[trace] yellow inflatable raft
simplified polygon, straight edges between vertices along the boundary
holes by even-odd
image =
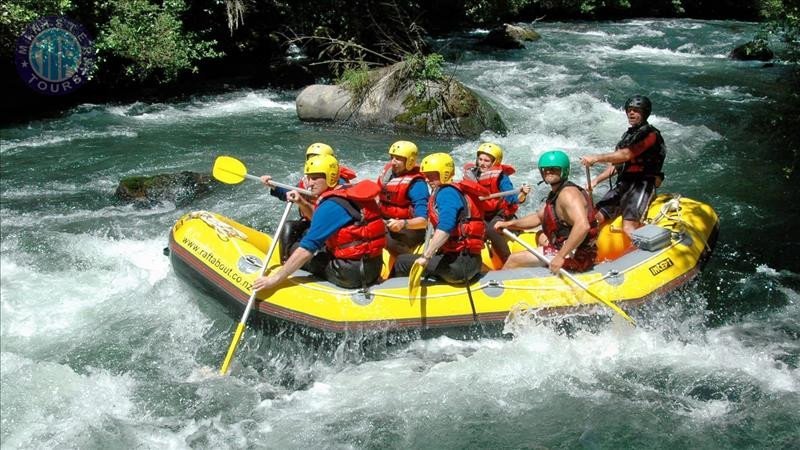
[[[552,275],[546,268],[496,270],[496,261],[484,253],[485,271],[468,288],[429,280],[422,280],[421,298],[409,299],[408,278],[392,278],[371,286],[366,290],[341,288],[299,270],[273,292],[258,292],[256,309],[263,317],[297,324],[328,332],[377,329],[382,330],[470,326],[476,322],[503,322],[511,311],[535,309],[547,314],[571,313],[606,308],[602,302],[564,277]],[[696,275],[713,250],[718,230],[718,217],[712,208],[704,203],[674,195],[661,195],[653,201],[648,214],[646,232],[633,246],[624,238],[618,221],[604,227],[598,237],[599,261],[592,271],[574,275],[595,294],[624,308],[640,303],[681,286]],[[214,213],[198,211],[184,215],[172,228],[169,243],[171,261],[176,273],[211,292],[216,297],[241,311],[248,302],[253,281],[257,276],[271,240],[271,236]],[[523,240],[535,246],[535,233],[522,233]],[[270,271],[280,264],[277,250],[268,265]],[[526,251],[519,244],[512,242],[512,251]]]

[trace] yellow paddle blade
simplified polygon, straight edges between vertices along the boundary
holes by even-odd
[[[212,176],[220,182],[228,184],[237,184],[242,182],[245,178],[247,174],[247,170],[244,164],[237,159],[229,156],[220,156],[215,159],[212,170]]]
[[[410,271],[408,279],[409,299],[412,301],[420,296],[421,284],[421,279],[424,271],[424,267],[418,264],[414,263]]]
[[[225,359],[221,367],[220,371],[220,375],[224,376],[227,373],[234,354],[240,340],[245,327],[244,322],[240,322],[238,325],[233,338],[230,345]]]
[[[382,265],[381,278],[385,280],[390,277],[391,270],[395,262],[396,257],[392,254],[386,249],[383,249],[382,254]]]

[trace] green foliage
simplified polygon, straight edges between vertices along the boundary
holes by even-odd
[[[781,53],[782,59],[796,64],[800,62],[800,0],[761,0],[761,13],[766,22],[756,39],[766,45],[766,42],[775,39],[784,44],[786,51]]]
[[[467,17],[479,24],[486,24],[490,25],[497,24],[516,16],[522,9],[538,1],[536,0],[469,0],[465,2],[465,6]]]
[[[367,95],[372,84],[368,66],[364,65],[354,68],[346,68],[340,77],[338,78],[337,83],[343,86],[352,94],[354,98],[363,100]]]
[[[0,52],[4,57],[10,57],[13,53],[17,38],[23,33],[28,24],[42,17],[63,15],[73,9],[72,0],[8,0],[0,3]]]
[[[414,83],[416,92],[418,96],[423,96],[425,92],[425,81],[440,81],[445,78],[443,66],[444,58],[441,54],[433,53],[426,55],[419,53],[414,53],[405,55],[401,72],[402,78]]]
[[[200,39],[193,33],[185,31],[179,15],[187,8],[183,0],[165,0],[162,5],[154,4],[147,0],[111,0],[106,4],[111,12],[111,19],[102,29],[96,44],[98,51],[100,64],[106,62],[109,56],[121,58],[130,62],[124,69],[125,75],[133,79],[143,79],[154,77],[166,81],[172,80],[181,72],[187,70],[197,71],[195,64],[200,59],[217,57],[221,54],[213,49],[215,42]]]
[[[598,9],[605,8],[628,9],[632,6],[628,0],[613,0],[609,1],[603,0],[581,0],[578,8],[582,14],[587,15],[594,14]]]

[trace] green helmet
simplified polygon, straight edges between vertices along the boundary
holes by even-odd
[[[554,149],[546,152],[541,155],[538,162],[538,167],[544,180],[544,175],[543,168],[556,167],[561,168],[561,177],[562,181],[566,181],[568,179],[570,171],[570,162],[568,156],[563,150],[558,149]]]

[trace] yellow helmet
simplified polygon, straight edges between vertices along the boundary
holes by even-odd
[[[325,155],[336,156],[332,147],[324,143],[318,143],[314,143],[309,146],[306,151],[306,159],[313,155]]]
[[[494,159],[493,164],[497,165],[502,163],[503,156],[503,152],[502,148],[498,145],[493,143],[482,143],[479,147],[477,151],[478,155],[482,153],[486,154]]]
[[[390,146],[388,151],[389,155],[406,158],[405,167],[406,170],[410,170],[415,166],[418,153],[418,148],[413,142],[407,141],[397,141]]]
[[[335,157],[325,154],[323,155],[314,155],[306,161],[304,168],[304,172],[306,175],[313,174],[317,174],[321,173],[325,175],[327,186],[331,188],[337,186],[339,179],[339,164]]]
[[[441,184],[449,184],[454,176],[455,168],[454,162],[451,156],[446,153],[435,153],[425,157],[422,161],[420,171],[424,173],[429,172],[438,172]]]

